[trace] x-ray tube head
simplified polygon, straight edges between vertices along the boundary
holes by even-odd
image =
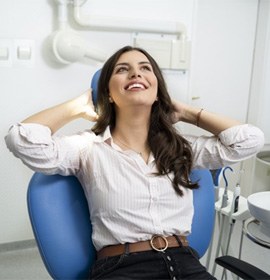
[[[55,56],[60,63],[68,64],[83,60],[86,57],[99,61],[103,61],[106,59],[106,55],[97,50],[88,46],[85,40],[77,33],[68,29],[63,30],[58,30],[53,33],[51,38],[52,42],[52,49]]]

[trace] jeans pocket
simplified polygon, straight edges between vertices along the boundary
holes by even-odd
[[[198,260],[199,260],[199,255],[197,251],[191,247],[187,246],[189,247],[186,247],[186,248],[191,255]]]
[[[106,278],[106,275],[114,270],[121,265],[126,255],[125,254],[121,254],[123,255],[111,257],[107,257],[96,261],[92,268],[91,273],[91,277],[89,278],[94,280],[97,279],[102,279]]]

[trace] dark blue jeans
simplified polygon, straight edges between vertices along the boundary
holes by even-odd
[[[160,279],[158,280],[169,279],[175,280],[184,279],[216,279],[207,272],[205,268],[199,261],[196,251],[189,247],[168,248],[165,252],[150,251],[135,253],[128,253],[113,257],[109,257],[97,260],[92,269],[90,279],[94,280],[103,279],[117,280],[140,279]]]

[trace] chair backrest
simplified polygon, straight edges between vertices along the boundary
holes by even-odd
[[[89,276],[89,271],[94,260],[96,252],[91,240],[91,235],[92,231],[87,202],[82,188],[78,180],[72,176],[66,176],[54,175],[50,176],[39,173],[35,173],[30,181],[27,194],[28,210],[35,238],[42,258],[47,270],[53,279],[87,279]],[[191,246],[197,250],[201,256],[205,253],[211,239],[214,221],[214,191],[212,177],[209,170],[194,170],[191,175],[192,181],[199,181],[200,188],[194,191],[194,201],[195,211],[192,229],[192,233],[188,238]]]
[[[215,192],[214,187],[213,178],[210,171],[206,169],[200,170],[192,170],[190,177],[193,182],[198,182],[200,187],[197,189],[193,190],[193,194],[194,214],[192,224],[192,233],[188,237],[189,242],[192,247],[198,251],[200,258],[204,255],[211,241],[213,233],[214,228],[215,212]]]
[[[89,215],[88,205],[82,188],[76,177],[70,176],[66,177],[58,175],[49,176],[39,173],[35,173],[30,181],[27,194],[27,198],[28,210],[35,238],[42,258],[47,270],[53,279],[87,279],[91,264],[95,259],[95,251],[91,239],[92,230]]]

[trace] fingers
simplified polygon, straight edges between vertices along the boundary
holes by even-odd
[[[98,120],[99,116],[94,110],[94,107],[91,106],[87,108],[85,112],[84,118],[86,119],[94,122]]]

